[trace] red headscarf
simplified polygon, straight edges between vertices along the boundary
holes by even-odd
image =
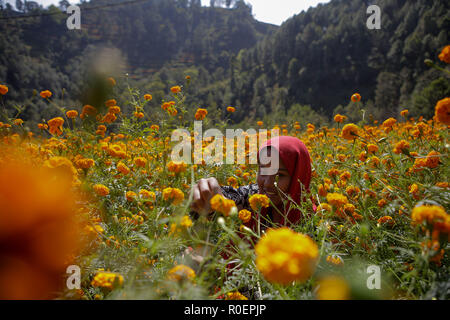
[[[299,203],[306,200],[305,194],[302,198],[302,187],[299,183],[303,184],[303,188],[308,194],[311,180],[311,159],[308,150],[303,142],[296,137],[288,136],[279,136],[268,140],[262,145],[260,147],[258,154],[258,162],[259,160],[259,154],[263,148],[270,146],[278,151],[279,159],[283,162],[287,169],[291,178],[290,186],[288,190],[288,194],[298,205]],[[297,209],[291,208],[291,203],[291,201],[286,209],[282,208],[277,208],[282,212],[287,213],[287,219],[289,223],[296,224],[302,219],[302,213]],[[261,215],[266,216],[269,208],[264,208],[261,213]],[[273,215],[280,215],[277,211],[273,209]],[[283,226],[285,223],[284,217],[280,217]]]

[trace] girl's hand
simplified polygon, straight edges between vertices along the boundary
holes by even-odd
[[[194,187],[193,190],[193,200],[191,204],[192,210],[200,214],[205,215],[209,214],[212,210],[211,211],[210,201],[213,196],[217,194],[222,194],[222,190],[219,185],[218,181],[213,177],[205,179],[200,179]]]

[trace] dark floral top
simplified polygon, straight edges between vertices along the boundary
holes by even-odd
[[[242,186],[238,188],[234,188],[230,186],[221,186],[222,191],[224,196],[225,197],[234,201],[237,207],[240,207],[240,209],[244,209],[251,210],[249,203],[249,197],[254,194],[258,193],[259,189],[257,184],[249,184],[251,185]]]

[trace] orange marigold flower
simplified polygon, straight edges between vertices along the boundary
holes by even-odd
[[[351,290],[349,285],[346,280],[341,277],[335,276],[329,276],[319,281],[317,288],[317,300],[349,300],[351,297]]]
[[[248,298],[240,293],[241,292],[235,291],[237,292],[230,292],[226,294],[225,299],[226,300],[248,300]]]
[[[115,86],[116,84],[116,82],[114,78],[112,77],[108,77],[107,79],[108,83],[112,86]]]
[[[152,95],[150,94],[146,94],[145,93],[144,98],[146,101],[151,101],[152,99]]]
[[[229,216],[233,208],[236,208],[235,202],[232,200],[225,198],[224,196],[220,194],[216,194],[211,198],[210,203],[212,209],[221,213],[225,216]]]
[[[130,173],[130,170],[123,162],[119,162],[117,166],[117,170],[121,173],[125,175],[126,175]]]
[[[406,118],[409,113],[409,110],[407,109],[405,109],[401,111],[400,114],[402,116]]]
[[[381,225],[382,224],[386,224],[393,225],[394,223],[394,221],[392,217],[390,216],[384,216],[380,218],[379,218],[377,222],[377,223]]]
[[[163,190],[163,199],[167,201],[172,200],[172,204],[177,205],[181,203],[184,199],[184,193],[180,190],[181,189],[168,187]]]
[[[0,85],[0,93],[1,95],[5,95],[8,91],[8,87],[5,85]]]
[[[327,196],[327,202],[339,208],[340,207],[344,206],[348,201],[347,197],[339,193],[328,193]]]
[[[228,110],[226,111],[231,113],[235,112],[235,108],[230,106],[229,107],[228,106],[226,110]]]
[[[343,128],[341,134],[342,138],[346,139],[347,140],[353,140],[357,138],[358,136],[358,126],[352,123],[348,124],[346,124]]]
[[[408,150],[410,146],[409,142],[405,140],[400,140],[395,146],[393,150],[393,152],[397,154],[404,153]]]
[[[263,121],[257,121],[257,125],[260,126],[264,125],[263,124]]]
[[[134,160],[134,164],[139,167],[145,167],[147,163],[147,159],[143,157],[136,157]]]
[[[66,112],[67,119],[68,118],[73,119],[77,117],[78,115],[78,111],[74,110],[70,110]]]
[[[243,223],[248,223],[251,219],[251,212],[245,209],[241,210],[240,209],[238,216],[240,220],[242,220]]]
[[[450,215],[446,213],[445,209],[443,207],[435,205],[422,205],[420,206],[416,206],[413,210],[411,214],[412,223],[416,224],[420,224],[424,222],[431,224],[433,224],[437,222],[441,222],[450,221]]]
[[[373,153],[372,154],[377,152],[379,148],[378,147],[377,145],[373,144],[368,144],[367,147],[369,153]]]
[[[354,102],[359,102],[361,99],[361,95],[358,93],[356,93],[351,96],[351,101]]]
[[[338,256],[332,255],[328,255],[326,259],[327,262],[333,265],[339,266],[344,264],[344,262],[342,258]]]
[[[144,117],[144,113],[142,112],[134,112],[134,117],[139,118],[137,119],[142,119]]]
[[[100,271],[96,274],[91,282],[92,287],[99,287],[106,288],[110,290],[114,289],[116,287],[123,285],[123,280],[124,282],[123,276],[117,273]]]
[[[24,121],[22,119],[18,118],[19,119],[15,119],[13,122],[15,126],[16,125],[19,126],[23,124]]]
[[[45,99],[48,98],[50,98],[52,96],[52,92],[48,90],[45,90],[40,92],[40,96]]]
[[[111,100],[107,100],[105,103],[106,106],[109,107],[115,106],[117,103],[118,102],[114,99],[109,99]]]
[[[180,92],[181,92],[181,87],[179,86],[172,86],[174,87],[170,87],[172,88],[170,89],[172,93],[176,94]]]
[[[169,172],[177,173],[185,172],[187,168],[187,164],[185,162],[181,161],[169,161],[171,162],[167,163],[167,168]]]
[[[121,110],[119,106],[113,105],[115,106],[110,106],[108,109],[108,113],[117,114],[121,112]]]
[[[156,198],[156,196],[154,192],[146,190],[147,189],[141,189],[139,192],[140,197],[144,199],[151,200],[149,201],[154,201]]]
[[[208,113],[206,109],[198,108],[195,114],[195,119],[198,120],[203,120],[206,116]]]
[[[450,45],[448,45],[444,47],[438,57],[439,57],[440,60],[448,64],[450,64]]]
[[[94,107],[90,105],[86,105],[84,106],[83,107],[82,112],[80,116],[81,119],[83,119],[87,116],[85,115],[93,116],[97,114],[97,109]]]
[[[269,207],[270,203],[270,202],[269,198],[265,195],[261,194],[255,194],[249,197],[249,203],[253,211],[258,212],[263,208],[265,208]]]
[[[109,194],[109,188],[105,186],[102,184],[97,184],[93,186],[93,188],[96,194],[98,194],[100,196],[105,196]]]
[[[437,122],[440,122],[446,125],[450,125],[450,98],[448,97],[437,102],[436,106],[435,107],[435,118]]]
[[[347,118],[347,117],[343,115],[337,114],[336,116],[335,114],[334,121],[338,123],[343,123]]]
[[[275,229],[269,229],[261,238],[255,246],[256,260],[256,267],[269,282],[286,285],[292,283],[293,281],[304,282],[312,276],[316,268],[319,253],[317,244],[308,236],[300,233],[295,232],[286,227]]]
[[[126,197],[127,201],[131,201],[130,202],[136,199],[137,198],[137,194],[135,192],[131,191],[127,191],[126,193]]]

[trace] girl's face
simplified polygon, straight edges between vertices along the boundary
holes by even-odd
[[[279,168],[277,173],[273,175],[262,175],[260,168],[270,166],[270,162],[267,164],[259,164],[257,178],[257,182],[260,192],[268,196],[275,206],[282,204],[282,194],[276,189],[278,187],[283,193],[287,194],[290,186],[291,178],[287,169],[280,157],[279,162]],[[269,158],[271,153],[271,149],[269,146],[267,152]],[[275,182],[277,182],[277,186],[275,186]]]

